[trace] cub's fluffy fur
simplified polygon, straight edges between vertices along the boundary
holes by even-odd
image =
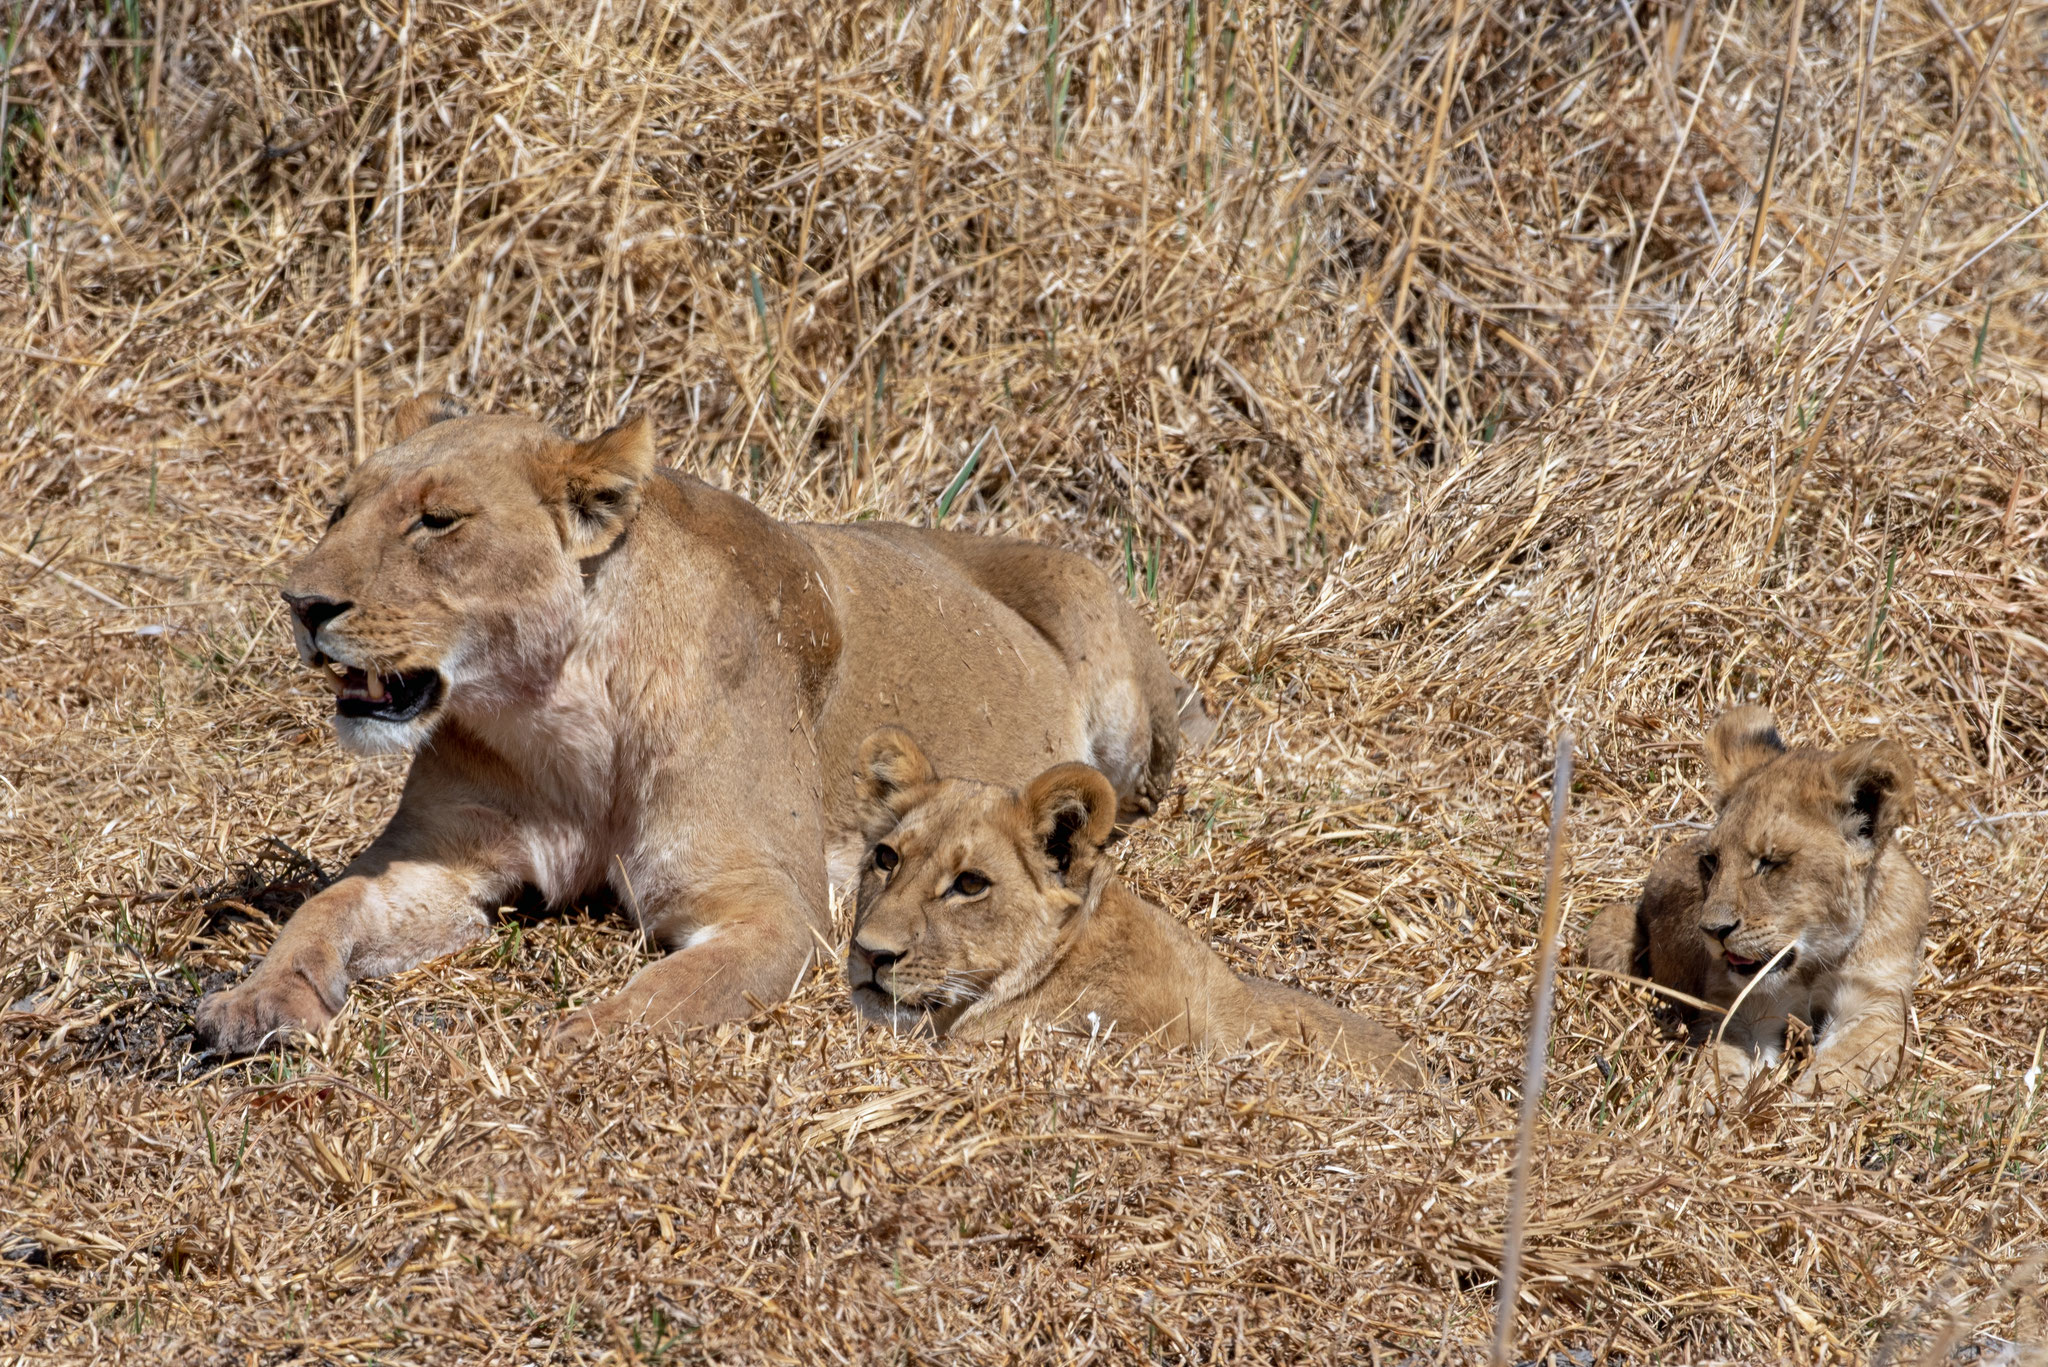
[[[1091,767],[1070,762],[1049,768],[1020,793],[988,784],[940,777],[909,734],[890,727],[867,739],[859,758],[860,810],[873,843],[860,873],[856,925],[846,964],[857,1009],[876,1022],[967,1037],[997,1036],[1028,1018],[1199,1046],[1280,1045],[1360,1063],[1412,1082],[1419,1076],[1393,1033],[1370,1020],[1280,984],[1241,978],[1175,918],[1126,890],[1102,849],[1115,815],[1116,799],[1108,779]]]
[[[1908,1011],[1928,915],[1928,886],[1894,838],[1913,810],[1916,765],[1905,747],[1891,739],[1869,739],[1838,751],[1784,745],[1768,712],[1748,705],[1721,716],[1707,738],[1707,756],[1721,791],[1718,820],[1709,834],[1671,846],[1655,861],[1638,904],[1609,906],[1589,928],[1584,958],[1592,966],[1643,977],[1726,1009],[1749,989],[1721,1037],[1716,1065],[1738,1083],[1782,1056],[1788,1022],[1799,1021],[1814,1031],[1814,1056],[1799,1085],[1810,1093],[1881,1087],[1895,1074],[1907,1046]],[[1723,1016],[1694,1009],[1687,1014],[1695,1039],[1712,1037]]]

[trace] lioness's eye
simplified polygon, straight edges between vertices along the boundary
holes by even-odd
[[[331,511],[327,524],[330,529],[342,519],[349,506],[344,502],[337,503]]]
[[[441,531],[450,528],[462,519],[460,514],[441,511],[429,511],[421,514],[414,525],[414,529],[425,529],[431,531]]]
[[[989,888],[990,880],[979,872],[967,871],[958,875],[949,890],[952,894],[968,897],[978,896]]]
[[[893,848],[885,844],[875,846],[872,857],[875,868],[885,874],[893,871],[899,863],[899,855]]]
[[[1755,861],[1754,872],[1760,876],[1771,872],[1784,866],[1787,861],[1782,857],[1758,856]]]

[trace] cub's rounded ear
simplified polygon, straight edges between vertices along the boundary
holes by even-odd
[[[405,441],[434,423],[470,416],[470,409],[454,397],[442,392],[415,396],[400,403],[392,413],[391,426],[396,441]]]
[[[1830,758],[1830,771],[1838,786],[1839,818],[1844,837],[1880,848],[1914,813],[1917,767],[1907,747],[1891,739],[1873,738],[1850,747]]]
[[[1022,796],[1022,805],[1035,838],[1062,875],[1071,882],[1075,874],[1091,864],[1109,837],[1114,825],[1117,802],[1115,792],[1107,778],[1093,767],[1078,763],[1067,763],[1050,768],[1033,781]]]
[[[1706,753],[1718,785],[1725,793],[1761,765],[1785,753],[1786,749],[1770,712],[1760,706],[1744,705],[1726,712],[1715,722],[1706,739]]]
[[[926,788],[938,780],[936,770],[911,735],[899,727],[883,727],[870,734],[860,747],[856,763],[856,816],[865,839],[872,844],[893,829]]]
[[[543,459],[537,473],[541,495],[553,505],[566,551],[578,559],[599,555],[614,543],[640,507],[640,486],[654,470],[653,426],[643,413],[585,442],[565,444]]]

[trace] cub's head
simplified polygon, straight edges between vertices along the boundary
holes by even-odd
[[[943,1036],[977,1005],[991,1007],[1014,1000],[1036,986],[1050,966],[1065,933],[1093,908],[1087,894],[1115,820],[1116,797],[1106,777],[1086,765],[1068,763],[1046,770],[1020,794],[966,780],[941,780],[909,734],[887,727],[865,741],[858,760],[858,804],[869,852],[860,869],[856,919],[845,969],[857,1008],[866,1018],[901,1029],[928,1028]]]
[[[1721,791],[1720,814],[1701,858],[1701,931],[1736,976],[1751,976],[1785,950],[1773,971],[1809,977],[1838,968],[1861,933],[1878,862],[1896,832],[1912,813],[1916,768],[1909,752],[1896,741],[1874,737],[1839,751],[1785,746],[1768,711],[1749,705],[1725,713],[1710,730],[1705,749]]]
[[[323,671],[335,692],[336,735],[350,748],[366,753],[414,748],[450,708],[494,708],[545,687],[566,648],[579,603],[582,567],[612,547],[638,509],[640,485],[654,467],[651,429],[644,416],[583,443],[562,438],[535,420],[516,416],[471,416],[444,396],[411,399],[393,415],[397,444],[379,451],[348,477],[317,546],[293,567],[284,590],[302,659]]]

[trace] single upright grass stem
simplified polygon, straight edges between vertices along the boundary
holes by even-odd
[[[1543,911],[1539,929],[1536,970],[1513,1171],[1500,1271],[1498,1307],[1492,1361],[1496,1367],[1506,1367],[1512,1360],[1512,1339],[1521,1270],[1521,1249],[1526,1227],[1528,1188],[1535,1129],[1542,1090],[1552,1017],[1556,963],[1561,926],[1560,884],[1565,820],[1569,799],[1573,754],[1572,733],[1567,729],[1559,734],[1555,759]]]

